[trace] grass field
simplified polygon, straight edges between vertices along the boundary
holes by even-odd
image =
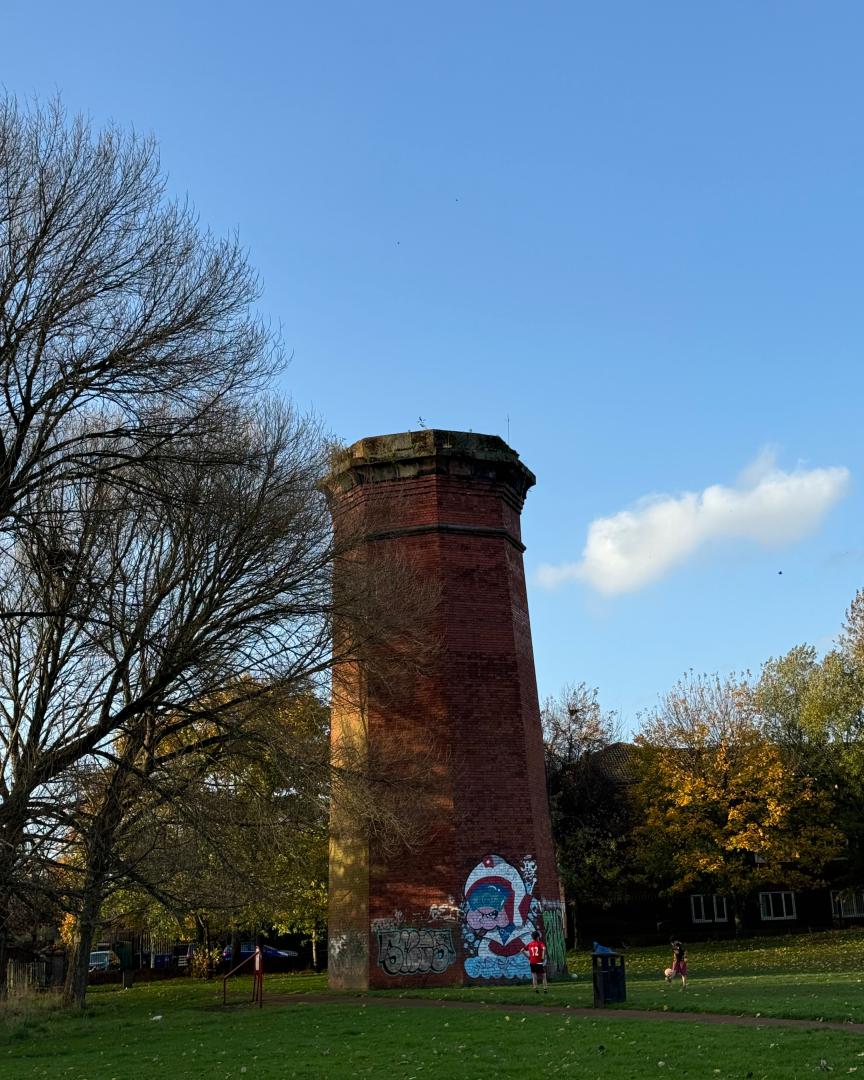
[[[605,1078],[680,1076],[764,1080],[864,1071],[864,1036],[852,1031],[715,1024],[631,1019],[612,1009],[588,1016],[532,1012],[538,1000],[529,990],[501,988],[447,992],[478,1004],[478,1009],[420,1008],[389,993],[337,1004],[265,1004],[265,1008],[215,1008],[221,984],[184,981],[142,984],[127,993],[109,986],[92,991],[83,1015],[58,1014],[43,999],[8,1006],[0,1019],[0,1079],[44,1078],[67,1080],[139,1080],[156,1076],[184,1080],[273,1080],[298,1077],[482,1078],[523,1076],[527,1073]],[[864,934],[847,933],[695,947],[690,950],[693,981],[687,992],[669,988],[660,976],[666,950],[635,950],[628,955],[628,1007],[678,1008],[750,1014],[864,1019],[861,973],[864,968]],[[576,956],[573,968],[580,978],[553,988],[542,1003],[574,1007],[590,1004],[587,956]],[[267,980],[267,995],[326,991],[322,976],[278,976]],[[484,1010],[480,1001],[506,1003],[507,1011]],[[232,996],[236,1002],[248,991],[248,984]]]
[[[678,981],[669,986],[661,975],[671,958],[669,948],[650,948],[627,951],[627,1008],[697,1012],[719,1012],[740,1015],[864,1022],[864,931],[847,931],[695,944],[688,948],[690,976],[685,992]],[[545,1000],[578,1007],[592,1005],[591,958],[585,952],[570,956],[570,971],[578,977],[567,985],[555,984]],[[490,988],[482,991],[472,988],[443,991],[439,995],[450,999],[494,1001],[532,1003],[537,997],[528,989]]]

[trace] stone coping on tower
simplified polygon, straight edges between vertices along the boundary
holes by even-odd
[[[471,432],[461,432],[436,429],[421,430],[363,438],[333,456],[331,472],[322,486],[333,496],[343,494],[360,485],[417,478],[430,475],[443,475],[475,481],[481,479],[505,484],[512,492],[520,508],[527,492],[536,482],[536,477],[521,461],[518,454],[498,436]]]

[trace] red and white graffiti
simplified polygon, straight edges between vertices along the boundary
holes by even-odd
[[[527,855],[522,862],[522,873],[499,855],[489,855],[474,867],[466,880],[462,907],[464,919],[462,935],[465,954],[465,973],[473,979],[530,979],[530,969],[524,948],[535,929],[539,906],[532,893],[536,877],[536,862]]]

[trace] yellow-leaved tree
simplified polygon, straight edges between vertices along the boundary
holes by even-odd
[[[832,821],[830,792],[815,779],[796,770],[765,731],[746,678],[694,675],[682,679],[644,720],[636,741],[640,749],[638,793],[644,812],[636,837],[648,876],[668,894],[711,891],[729,898],[737,928],[746,896],[763,887],[780,884],[793,890],[817,885],[825,866],[841,850],[843,835]]]

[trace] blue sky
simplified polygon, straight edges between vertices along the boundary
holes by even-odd
[[[803,641],[828,648],[864,575],[861,439],[864,141],[860,3],[731,2],[405,3],[115,3],[6,0],[0,37],[0,80],[18,95],[62,93],[68,108],[156,134],[173,193],[191,195],[203,222],[219,234],[236,227],[264,281],[263,307],[294,354],[283,388],[345,440],[427,424],[502,434],[539,476],[522,517],[540,695],[585,679],[629,724],[684,672],[749,669]]]

